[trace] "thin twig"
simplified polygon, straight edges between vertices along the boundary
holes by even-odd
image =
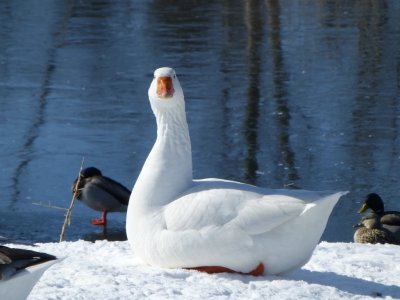
[[[83,156],[79,172],[77,181],[74,187],[74,191],[73,195],[69,208],[65,210],[67,210],[63,226],[61,231],[60,238],[59,242],[62,242],[64,240],[64,236],[66,227],[70,225],[70,220],[73,206],[78,194],[78,187],[80,182],[81,176],[80,176],[83,166],[84,161],[84,157]]]
[[[50,208],[61,210],[65,210],[63,211],[67,210],[67,208],[58,206],[51,205],[50,203],[48,204],[44,204],[41,202],[38,203],[36,202],[31,203],[34,205]]]

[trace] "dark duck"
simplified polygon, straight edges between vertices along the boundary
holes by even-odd
[[[358,212],[361,213],[365,212],[367,209],[371,209],[375,215],[376,214],[380,219],[380,222],[383,228],[387,230],[398,240],[400,240],[400,212],[396,211],[385,211],[384,206],[383,200],[378,194],[374,193],[367,194],[367,196],[361,208]],[[368,215],[362,219],[368,218],[369,213]]]
[[[39,280],[44,272],[57,261],[55,256],[45,253],[29,250],[16,248],[12,248],[0,245],[0,298],[9,300],[18,299],[26,299],[35,285]]]
[[[107,225],[107,212],[126,212],[131,192],[131,191],[121,184],[110,178],[103,176],[101,171],[94,167],[89,167],[82,170],[79,177],[75,179],[72,185],[72,192],[75,193],[76,184],[79,178],[79,182],[77,187],[76,198],[92,209],[103,213],[100,219],[95,219],[91,220],[91,224],[96,225]]]

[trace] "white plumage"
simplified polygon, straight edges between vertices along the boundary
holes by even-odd
[[[218,266],[227,268],[236,272],[249,273],[261,264],[265,267],[264,274],[278,274],[303,265],[308,261],[324,230],[331,211],[343,192],[314,192],[302,190],[279,190],[265,189],[242,183],[218,179],[193,180],[191,146],[186,116],[183,92],[173,68],[161,68],[156,70],[149,91],[150,102],[157,121],[157,139],[145,163],[132,192],[127,214],[127,235],[138,256],[148,264],[171,268],[194,268],[208,266]]]

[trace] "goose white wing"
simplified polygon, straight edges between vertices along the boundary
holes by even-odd
[[[243,231],[249,235],[254,235],[269,231],[287,221],[301,214],[304,210],[307,203],[284,194],[265,195],[260,193],[261,189],[248,185],[227,181],[217,180],[211,181],[198,181],[196,185],[179,198],[166,207],[164,214],[167,230],[176,232],[190,230],[207,231],[212,230],[217,231],[230,228]]]

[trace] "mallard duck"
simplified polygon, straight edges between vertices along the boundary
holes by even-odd
[[[253,275],[272,274],[279,274],[301,266],[308,261],[324,230],[331,212],[343,192],[314,192],[302,190],[280,190],[266,189],[242,183],[219,179],[193,180],[191,147],[183,92],[174,70],[170,68],[159,68],[154,73],[154,78],[149,89],[150,104],[157,120],[157,138],[134,186],[128,207],[126,228],[128,239],[136,254],[147,264],[168,268],[179,268],[192,269],[209,273],[230,272]]]
[[[357,213],[364,213],[367,209],[371,209],[374,213],[380,216],[380,222],[384,228],[390,231],[396,238],[400,240],[400,212],[396,211],[385,211],[383,202],[381,198],[378,194],[374,193],[367,194],[367,196],[361,208]]]
[[[11,248],[4,246],[0,246],[0,293],[1,299],[13,300],[14,299],[26,299],[34,286],[39,280],[44,272],[52,265],[56,262],[56,257],[52,255],[40,252],[29,250],[15,248]]]
[[[94,167],[89,167],[84,169],[80,173],[80,178],[76,198],[81,201],[89,207],[94,210],[102,212],[101,219],[94,219],[90,221],[94,225],[106,225],[107,221],[106,217],[108,212],[126,212],[131,192],[126,187],[110,178],[103,176],[100,170]],[[71,188],[73,193],[75,192],[76,184],[79,178],[76,178],[73,183]]]
[[[354,241],[357,243],[367,243],[374,244],[379,243],[383,244],[387,243],[394,244],[399,244],[400,240],[397,240],[393,234],[382,226],[379,215],[374,213],[370,213],[363,217],[360,223],[353,227],[358,228],[354,235]]]

